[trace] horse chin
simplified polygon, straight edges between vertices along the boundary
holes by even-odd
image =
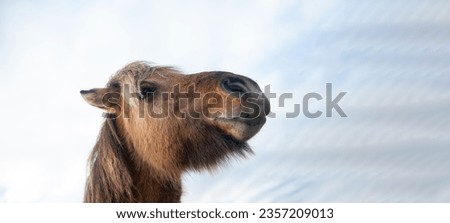
[[[213,123],[219,128],[234,139],[240,142],[244,142],[248,140],[258,133],[259,131],[265,123],[267,119],[263,116],[255,118],[243,118],[239,117],[235,118],[223,118],[219,117],[213,119]]]

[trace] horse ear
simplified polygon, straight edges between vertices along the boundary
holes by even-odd
[[[107,112],[111,110],[117,105],[119,105],[119,101],[120,93],[115,92],[108,88],[93,88],[95,89],[87,90],[81,90],[80,93],[86,102],[95,107],[106,110]]]

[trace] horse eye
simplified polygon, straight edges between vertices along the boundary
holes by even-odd
[[[141,86],[141,99],[144,99],[149,97],[150,95],[155,93],[157,89],[158,88],[154,85],[145,85]]]
[[[110,83],[110,87],[116,89],[120,89],[121,85],[121,83],[117,82],[115,82],[111,84]]]

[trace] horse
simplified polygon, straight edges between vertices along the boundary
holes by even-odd
[[[89,157],[88,172],[85,189],[84,202],[120,203],[131,202],[181,202],[182,190],[182,173],[190,171],[213,170],[232,157],[244,157],[254,152],[246,142],[261,130],[266,121],[266,117],[270,112],[270,103],[255,81],[245,76],[223,71],[210,71],[191,74],[185,74],[170,66],[157,66],[145,61],[137,61],[129,64],[116,72],[104,87],[79,91],[88,104],[103,110],[104,118],[97,141]]]

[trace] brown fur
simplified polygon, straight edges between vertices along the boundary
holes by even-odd
[[[182,191],[181,174],[188,170],[212,169],[234,155],[243,157],[252,152],[246,141],[258,132],[265,122],[265,116],[270,110],[267,98],[262,95],[260,89],[254,81],[245,77],[225,72],[207,72],[185,75],[170,67],[155,67],[146,62],[134,62],[121,69],[111,79],[106,87],[81,92],[87,102],[106,111],[106,118],[103,124],[96,144],[89,158],[89,174],[86,185],[84,202],[180,202]],[[234,100],[226,105],[212,108],[198,117],[187,116],[182,118],[176,116],[177,112],[186,113],[201,110],[203,105],[197,100],[181,100],[179,104],[172,98],[141,99],[138,95],[150,82],[158,87],[154,95],[159,96],[164,92],[173,93],[174,86],[180,86],[180,92],[189,92],[189,86],[195,86],[195,91],[204,95],[213,91],[215,100],[225,100],[230,94],[221,84],[225,78],[242,81],[245,90],[257,93],[262,96],[253,98],[263,112],[251,114],[253,121],[244,121],[239,114],[250,111],[240,100]],[[161,118],[150,117],[147,113],[151,108],[158,112],[164,111],[164,103],[168,103],[168,116]],[[127,95],[133,97],[126,101]],[[148,109],[144,114],[141,109]],[[216,116],[219,111],[221,116]]]

